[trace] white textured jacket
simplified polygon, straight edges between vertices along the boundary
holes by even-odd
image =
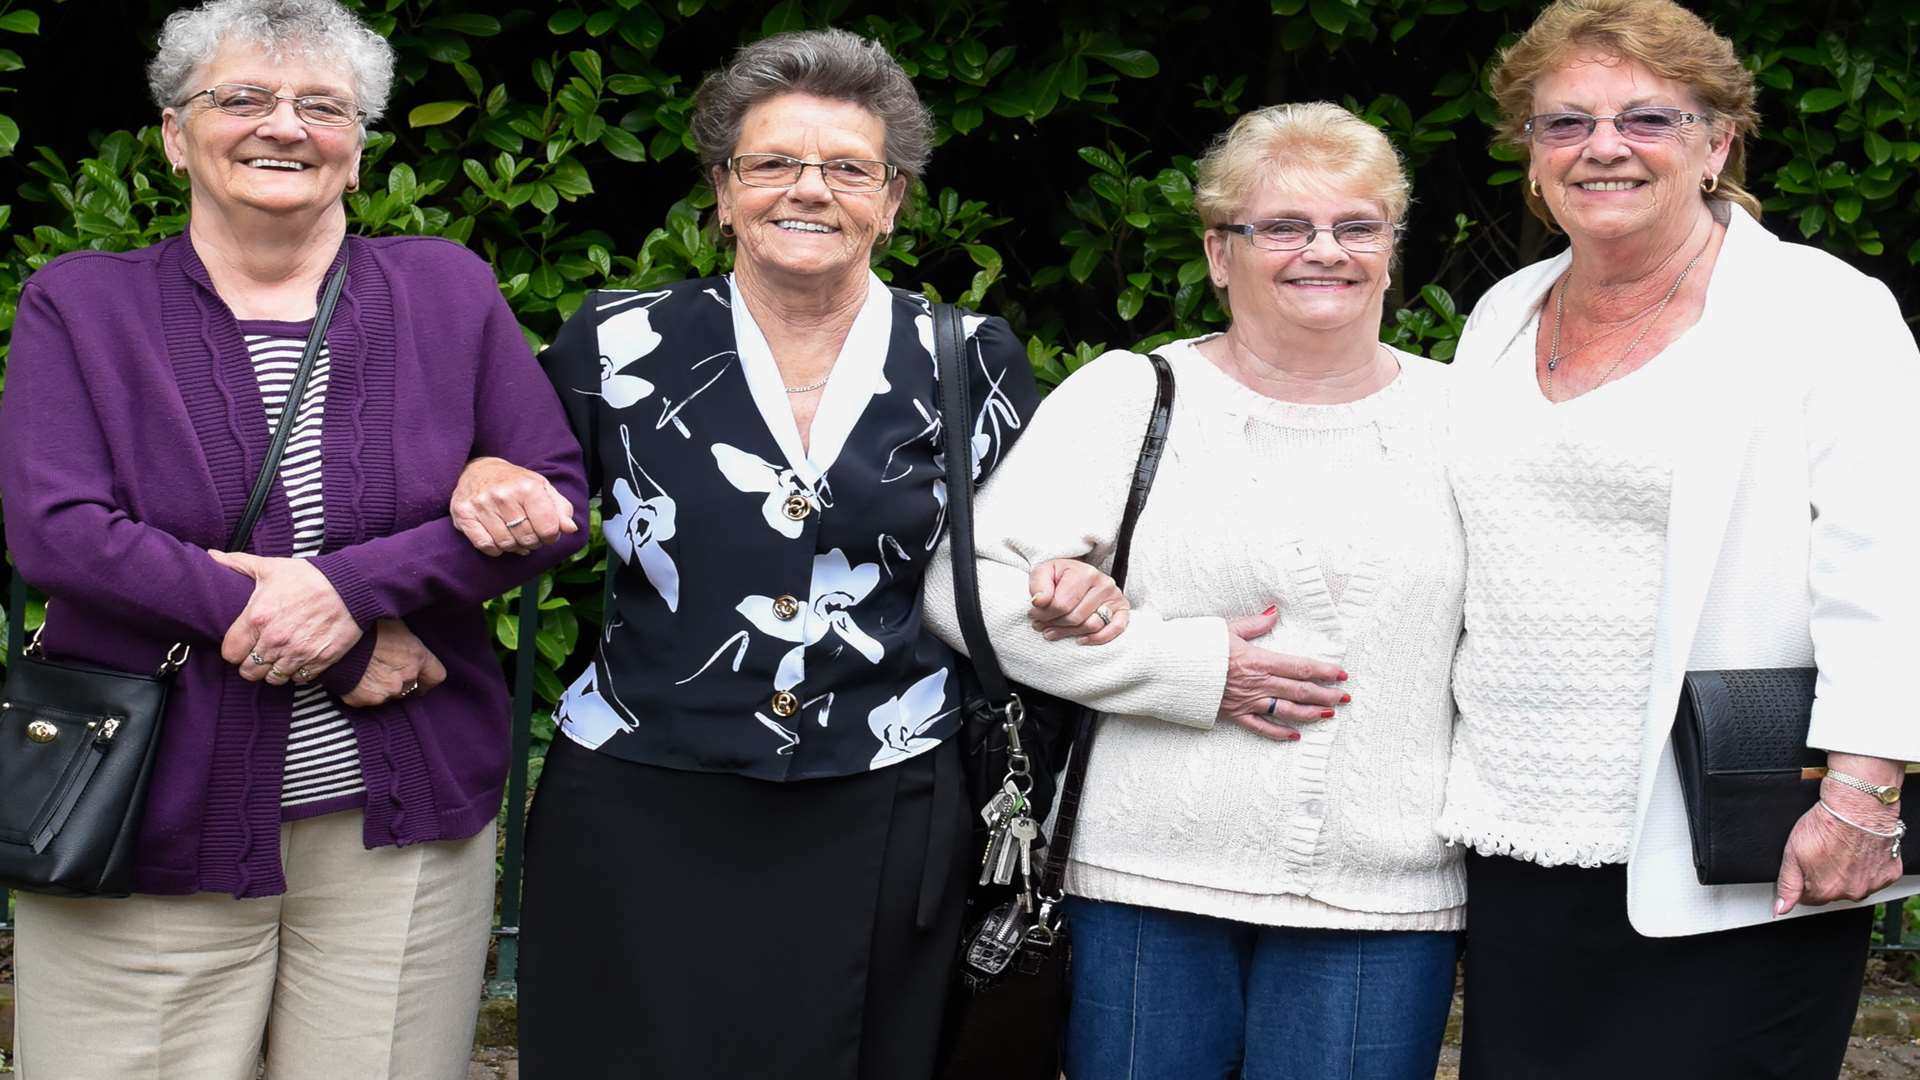
[[[1920,761],[1920,710],[1915,649],[1920,646],[1920,499],[1912,476],[1920,455],[1920,354],[1886,286],[1814,247],[1780,241],[1744,212],[1732,212],[1700,321],[1688,334],[1696,358],[1679,382],[1696,406],[1673,473],[1665,564],[1642,746],[1635,839],[1629,862],[1629,917],[1639,933],[1676,936],[1762,923],[1772,918],[1772,885],[1706,886],[1697,883],[1670,738],[1683,672],[1703,668],[1817,666],[1820,671],[1809,741],[1814,748]],[[1506,277],[1482,299],[1470,317],[1455,360],[1457,401],[1471,402],[1475,374],[1490,372],[1533,316],[1571,259],[1566,252]],[[1918,875],[1904,878],[1867,903],[1920,892]],[[1527,346],[1514,350],[1510,363],[1534,356]],[[1853,905],[1797,909],[1795,916]]]

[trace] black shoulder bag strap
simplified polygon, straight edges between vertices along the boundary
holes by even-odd
[[[957,616],[972,665],[989,702],[998,710],[1006,710],[1016,697],[1002,670],[986,630],[979,602],[972,501],[971,411],[965,358],[965,335],[961,316],[953,304],[932,304],[931,314],[938,376],[946,481],[946,498]]]
[[[226,551],[241,552],[250,539],[251,532],[263,508],[277,473],[277,469],[288,443],[329,323],[345,281],[347,268],[344,261],[326,283],[301,360],[244,511],[229,538]]]
[[[1088,762],[1097,729],[1095,709],[1081,709],[1069,766],[1056,800],[1057,812],[1047,850],[1047,858],[1036,891],[1040,903],[1036,925],[1049,933],[1058,931],[1060,923],[1059,905],[1064,896],[1064,877],[1071,850]],[[1165,449],[1176,385],[1170,364],[1158,352],[1149,356],[1156,378],[1156,395],[1140,450],[1133,480],[1117,536],[1111,576],[1123,589],[1126,581],[1133,535]]]

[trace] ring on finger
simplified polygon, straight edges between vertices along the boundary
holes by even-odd
[[[420,687],[418,680],[408,680],[401,688],[398,696],[403,698],[411,696],[419,691]]]
[[[310,669],[303,667],[294,672],[294,680],[303,683],[309,681],[312,677]]]
[[[1279,701],[1277,697],[1270,697],[1268,705],[1266,709],[1266,714],[1270,716],[1275,715]]]
[[[256,651],[249,653],[248,660],[253,664],[257,666],[262,666],[266,665],[270,662]]]
[[[1109,604],[1104,603],[1098,606],[1094,614],[1102,620],[1103,626],[1110,626],[1113,620],[1113,613]]]
[[[516,519],[504,523],[504,527],[511,529],[526,523],[529,519],[524,515]]]

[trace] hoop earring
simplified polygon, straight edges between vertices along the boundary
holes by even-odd
[[[730,221],[723,219],[718,226],[718,231],[720,236],[727,239],[731,239],[735,237],[735,232]]]
[[[1703,179],[1701,183],[1701,189],[1704,194],[1712,195],[1718,188],[1718,174],[1712,174]]]
[[[175,161],[171,163],[171,172],[176,177],[184,177],[187,173],[185,166],[181,162]]]
[[[360,188],[360,178],[355,174],[348,182],[345,189],[348,193],[356,193]]]
[[[1541,190],[1537,178],[1529,177],[1529,191],[1532,196],[1537,199],[1541,198]]]

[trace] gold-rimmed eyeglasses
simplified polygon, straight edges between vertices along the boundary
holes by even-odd
[[[231,115],[247,118],[262,118],[270,115],[281,101],[290,102],[297,117],[308,124],[336,127],[354,124],[366,115],[350,99],[329,95],[279,95],[265,88],[244,84],[223,83],[189,95],[179,103],[184,106],[196,98],[205,97],[213,108]]]
[[[1341,248],[1353,253],[1373,253],[1389,248],[1401,226],[1385,220],[1353,220],[1337,222],[1329,226],[1317,226],[1306,220],[1286,218],[1256,220],[1248,223],[1229,223],[1217,225],[1216,229],[1242,235],[1254,246],[1270,250],[1301,250],[1311,245],[1320,232],[1330,233]]]
[[[807,168],[817,168],[826,186],[836,190],[850,192],[873,192],[884,188],[897,174],[897,167],[876,159],[840,158],[821,161],[807,161],[780,154],[754,153],[737,155],[726,160],[726,167],[743,185],[766,188],[782,188],[797,184]]]

